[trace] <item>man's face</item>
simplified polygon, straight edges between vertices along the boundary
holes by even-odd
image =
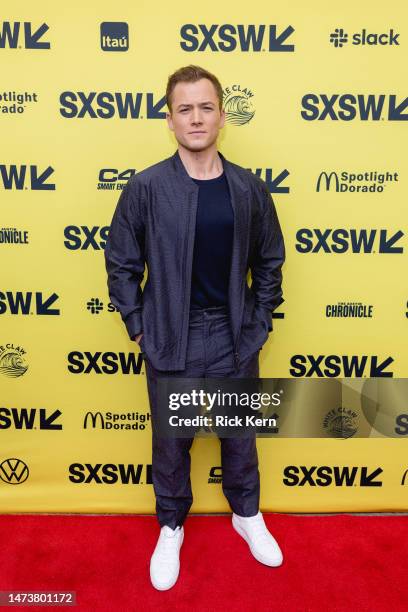
[[[216,142],[219,131],[224,125],[225,119],[225,112],[219,109],[219,101],[214,86],[210,80],[204,78],[194,82],[178,82],[171,95],[172,107],[172,112],[165,115],[170,129],[174,132],[177,142],[190,151],[197,152],[208,149]]]

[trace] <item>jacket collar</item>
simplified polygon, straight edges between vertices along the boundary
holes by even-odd
[[[236,169],[235,164],[228,161],[222,153],[219,150],[218,153],[222,161],[224,170],[230,190],[234,190],[234,186],[238,192],[246,193],[248,190],[245,184]],[[198,189],[197,185],[189,175],[180,157],[178,150],[170,158],[174,169],[177,173],[190,188]]]

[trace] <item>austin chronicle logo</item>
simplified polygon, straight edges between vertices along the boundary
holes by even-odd
[[[25,354],[25,350],[21,347],[14,347],[13,344],[8,343],[4,346],[0,346],[0,374],[10,377],[19,377],[25,374],[29,366],[25,363],[23,355]]]
[[[28,467],[25,462],[17,458],[9,458],[0,463],[0,479],[4,482],[8,484],[21,484],[27,479],[29,475],[29,471]]]
[[[233,86],[227,87],[223,90],[223,105],[226,116],[226,121],[234,125],[243,125],[249,122],[253,117],[255,113],[251,99],[254,95],[249,88],[245,88],[241,89],[241,85],[235,84]]]

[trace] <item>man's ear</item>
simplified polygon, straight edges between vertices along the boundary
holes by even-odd
[[[221,117],[220,120],[220,128],[224,127],[225,123],[226,116],[225,114],[225,110],[222,108],[220,112]]]
[[[168,126],[170,130],[174,130],[173,125],[172,116],[171,118],[171,113],[166,112],[166,118]]]

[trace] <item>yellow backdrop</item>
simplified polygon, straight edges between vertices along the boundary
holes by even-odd
[[[136,344],[130,342],[118,312],[108,302],[103,247],[119,194],[130,175],[172,154],[177,146],[165,123],[163,96],[168,75],[183,64],[198,63],[218,75],[223,86],[228,119],[218,146],[227,158],[257,173],[268,182],[285,236],[288,256],[284,267],[284,303],[274,319],[274,330],[261,353],[261,377],[369,377],[389,375],[402,379],[408,372],[407,325],[406,156],[406,92],[402,87],[406,69],[407,11],[405,3],[381,4],[345,1],[338,5],[325,2],[253,3],[123,2],[117,6],[109,2],[26,2],[3,5],[0,26],[1,89],[0,94],[1,148],[0,171],[2,279],[0,291],[0,496],[2,512],[153,512],[149,411],[144,370]],[[408,494],[403,477],[407,466],[404,433],[395,434],[392,422],[388,435],[366,427],[364,437],[305,439],[258,439],[264,511],[407,510]],[[197,438],[192,451],[193,511],[226,511],[228,506],[221,492],[219,442]],[[324,465],[330,474],[347,467],[354,474],[351,484],[337,483],[334,476],[325,484],[316,484],[317,470]],[[365,422],[360,401],[355,398],[344,406],[357,412],[360,426]],[[381,486],[365,484],[369,473]],[[306,402],[302,408],[312,415],[315,406]]]

